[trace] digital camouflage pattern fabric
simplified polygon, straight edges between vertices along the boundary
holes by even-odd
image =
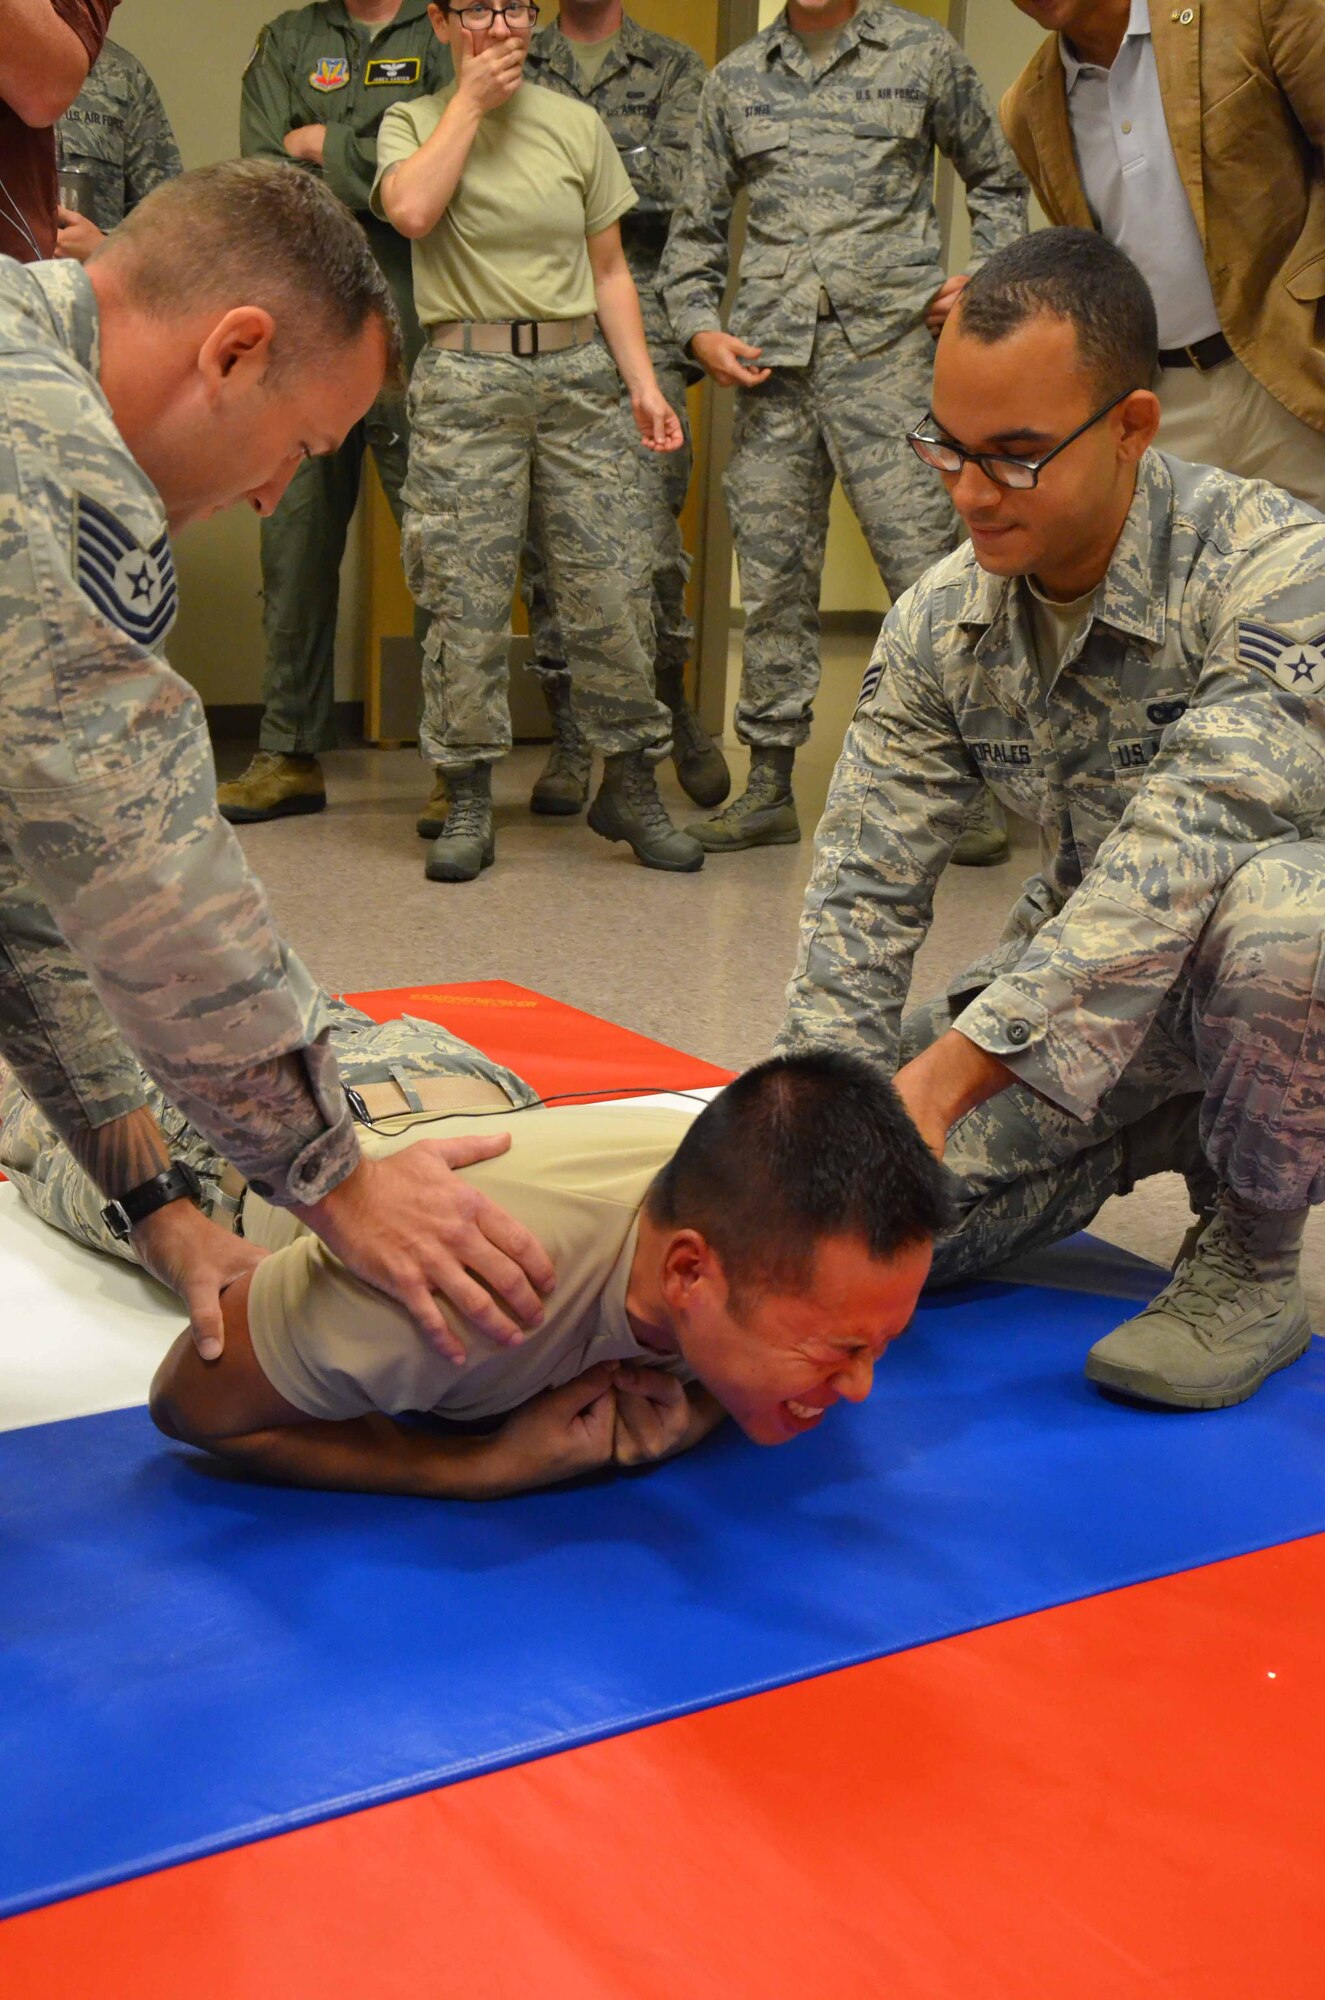
[[[750,215],[729,331],[762,347],[762,366],[805,367],[812,356],[820,287],[826,288],[853,352],[862,356],[880,352],[917,324],[944,277],[934,194],[935,149],[951,159],[965,186],[972,230],[972,268],[1026,227],[1026,186],[975,71],[952,37],[934,23],[882,0],[863,0],[828,67],[818,71],[783,15],[717,65],[704,87],[694,145],[661,276],[676,338],[686,347],[697,332],[718,329],[729,264],[728,236],[736,192],[747,189]]]
[[[432,618],[424,649],[424,711],[419,745],[425,758],[442,771],[497,761],[511,745],[507,693],[509,607],[528,518],[546,552],[572,681],[574,712],[584,736],[606,756],[639,750],[658,762],[671,745],[671,716],[654,692],[643,479],[633,425],[619,403],[620,380],[604,343],[598,337],[579,347],[533,358],[469,355],[429,347],[420,358],[409,390],[412,437],[402,548],[408,587]]]
[[[832,479],[839,476],[893,598],[954,545],[958,527],[945,495],[909,452],[903,437],[926,411],[934,348],[922,316],[945,279],[933,189],[936,148],[952,160],[966,186],[972,229],[972,266],[1026,229],[1026,188],[975,72],[952,38],[935,24],[898,7],[867,0],[845,27],[832,59],[818,68],[783,16],[719,64],[704,87],[692,156],[661,272],[666,303],[680,342],[720,327],[734,201],[740,189],[748,194],[749,219],[728,331],[762,350],[757,365],[774,371],[764,385],[738,389],[733,449],[725,481],[745,610],[744,669],[735,727],[741,740],[759,748],[795,748],[808,737],[820,671],[818,609]]]
[[[930,922],[934,889],[980,782],[1041,829],[1044,861],[1011,912],[998,947],[951,986],[942,1015],[1038,1092],[1011,1090],[965,1122],[963,1133],[1025,1114],[1037,1135],[1026,1144],[1049,1192],[1055,1167],[1171,1097],[1202,1090],[1201,1142],[1210,1165],[1235,1194],[1266,1208],[1291,1209],[1325,1198],[1325,968],[1322,964],[1322,870],[1325,854],[1325,523],[1277,489],[1149,452],[1141,464],[1135,498],[1089,618],[1046,686],[1034,650],[1026,584],[985,574],[967,547],[939,563],[888,615],[821,821],[780,1047],[841,1044],[895,1067],[912,960]]]
[[[422,1079],[460,1077],[495,1084],[516,1107],[538,1102],[531,1085],[439,1025],[407,1017],[380,1025],[340,1000],[328,999],[326,1006],[330,1045],[347,1088],[354,1091],[393,1080],[406,1092]],[[8,1077],[0,1093],[0,1169],[16,1185],[26,1204],[45,1221],[84,1244],[134,1263],[139,1261],[133,1244],[114,1237],[101,1218],[105,1197],[73,1158],[38,1105],[27,1094],[16,1077]],[[224,1158],[145,1075],[140,1078],[143,1094],[166,1136],[172,1160],[185,1160],[201,1176],[205,1212],[229,1225],[240,1205]]]
[[[97,1127],[140,1106],[144,1094],[133,1052],[169,1096],[249,1178],[262,1178],[279,1202],[312,1202],[341,1181],[359,1156],[348,1106],[325,1046],[326,999],[274,929],[263,893],[216,809],[214,768],[202,702],[159,653],[175,612],[174,570],[161,500],[122,442],[98,385],[99,323],[95,295],[84,269],[75,263],[0,266],[0,872],[0,1052],[62,1135]]]
[[[697,53],[678,41],[641,27],[626,15],[617,47],[609,53],[591,88],[587,91],[570,42],[557,23],[538,31],[531,41],[526,73],[531,81],[589,104],[605,122],[638,197],[638,205],[621,220],[622,245],[639,293],[649,350],[662,392],[682,422],[687,438],[681,451],[663,456],[640,451],[647,511],[640,527],[653,554],[655,656],[660,670],[681,669],[689,656],[693,635],[685,594],[691,565],[677,524],[689,490],[693,461],[686,400],[687,365],[676,344],[659,287],[660,259],[683,180],[706,71]],[[523,578],[537,659],[559,662],[565,658],[540,546],[532,541],[524,551]]]
[[[114,41],[107,40],[80,93],[56,126],[59,169],[86,177],[92,198],[85,212],[103,233],[109,232],[154,189],[182,172],[182,161],[170,122],[155,84],[139,59]]]

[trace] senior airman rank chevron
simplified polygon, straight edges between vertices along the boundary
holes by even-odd
[[[1240,620],[1237,628],[1239,661],[1266,673],[1287,691],[1306,696],[1325,696],[1325,630],[1306,643],[1256,621]]]
[[[77,499],[75,531],[75,569],[80,587],[102,615],[145,651],[153,651],[175,620],[178,597],[175,567],[167,533],[163,533],[149,551],[144,549],[111,511],[82,494]]]

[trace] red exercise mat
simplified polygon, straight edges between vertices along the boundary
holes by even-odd
[[[671,1091],[724,1085],[733,1073],[521,986],[498,980],[452,985],[413,987],[343,996],[351,1004],[381,1022],[407,1014],[440,1023],[528,1081],[542,1097],[575,1092],[610,1098],[635,1089]]]
[[[10,1920],[0,1928],[0,1990],[56,2000],[418,2000],[454,1993],[494,2000],[1138,2000],[1320,2000],[1325,1537],[1315,1537],[1053,1609],[227,1853]]]

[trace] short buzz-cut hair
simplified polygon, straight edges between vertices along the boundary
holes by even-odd
[[[314,350],[354,343],[372,321],[381,326],[386,349],[386,381],[400,383],[403,351],[400,323],[390,289],[358,220],[317,176],[294,165],[250,159],[223,162],[181,174],[147,195],[94,254],[98,260],[113,258],[130,301],[149,316],[170,319],[202,310],[247,305],[270,311],[277,328],[271,364],[282,372]]]
[[[1045,314],[1073,324],[1082,363],[1104,397],[1149,387],[1157,365],[1158,337],[1155,303],[1146,281],[1130,258],[1096,231],[1067,227],[1052,227],[1029,234],[998,250],[974,273],[959,295],[959,331],[987,345],[1001,341],[1032,319]]]
[[[719,1256],[735,1311],[761,1292],[805,1293],[820,1242],[839,1235],[857,1238],[879,1261],[934,1237],[949,1219],[943,1170],[882,1072],[858,1056],[832,1050],[814,1050],[770,1059],[740,1076],[702,1111],[650,1188],[646,1212],[662,1228],[694,1228]]]

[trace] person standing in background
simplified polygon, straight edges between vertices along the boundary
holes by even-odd
[[[471,882],[495,860],[490,772],[512,743],[507,687],[510,608],[532,507],[541,522],[579,721],[605,763],[587,824],[604,839],[625,842],[645,867],[690,874],[704,865],[703,848],[671,824],[658,793],[654,767],[670,751],[672,717],[655,692],[640,450],[677,452],[684,435],[656,380],[618,223],[638,200],[605,126],[591,108],[524,80],[537,4],[431,6],[436,33],[450,42],[457,84],[420,104],[398,106],[382,125],[374,207],[413,243],[416,302],[428,339],[409,386],[413,433],[402,546],[411,593],[428,611],[421,749],[445,782],[450,807],[424,867],[430,881]]]
[[[85,261],[98,244],[147,194],[182,171],[182,161],[170,122],[155,84],[138,58],[114,41],[107,40],[80,93],[56,127],[61,198],[56,256]]]
[[[58,189],[54,125],[78,95],[102,47],[117,0],[0,0],[0,254],[21,262],[40,261],[54,255],[57,232]]]
[[[241,149],[244,156],[296,163],[317,176],[356,214],[392,291],[404,331],[406,369],[411,369],[422,341],[413,302],[409,246],[369,209],[381,122],[393,105],[429,95],[451,80],[451,57],[432,32],[426,0],[318,0],[279,16],[262,30],[242,80]],[[403,396],[393,388],[369,412],[337,452],[308,458],[261,534],[266,656],[258,752],[242,776],[218,788],[222,816],[237,824],[320,811],[327,803],[319,755],[336,746],[334,656],[340,568],[358,495],[365,451],[371,449],[397,524],[408,457],[408,421]]]
[[[1004,128],[1051,223],[1096,228],[1131,257],[1150,284],[1159,317],[1159,447],[1183,458],[1271,482],[1325,511],[1325,185],[1325,7],[1317,0],[1219,0],[1218,6],[1149,7],[1148,0],[1015,0],[1021,11],[1052,32],[1001,102]]]
[[[746,616],[737,734],[752,752],[748,789],[717,818],[689,829],[712,852],[799,840],[791,780],[796,749],[808,739],[820,673],[818,607],[834,473],[839,477],[894,601],[957,541],[958,522],[941,488],[927,483],[904,438],[928,404],[936,335],[965,279],[944,276],[934,194],[935,150],[952,160],[966,187],[975,265],[1026,230],[1026,189],[976,73],[951,36],[932,22],[882,0],[790,0],[774,23],[718,64],[704,88],[694,149],[663,263],[663,293],[678,339],[718,383],[739,389],[726,488]],[[958,859],[984,862],[1006,857],[1006,829],[988,793]],[[733,204],[742,188],[749,197],[748,228],[729,332],[721,328]]]
[[[625,13],[620,0],[561,0],[558,18],[531,39],[527,68],[530,81],[588,103],[606,123],[639,200],[621,221],[622,245],[639,294],[654,372],[686,435],[682,451],[664,456],[642,454],[648,513],[643,526],[653,552],[652,588],[657,692],[673,714],[673,759],[683,788],[697,805],[721,804],[731,788],[727,765],[686,697],[684,673],[694,635],[685,600],[690,564],[678,523],[689,491],[693,460],[687,412],[687,374],[700,375],[678,350],[658,287],[659,264],[682,183],[705,74],[699,54],[682,43],[640,26]],[[551,599],[541,538],[536,531],[525,543],[522,586],[529,609],[535,662],[554,724],[554,749],[530,799],[533,811],[563,814],[579,810],[587,801],[592,751],[573,718],[564,648]]]

